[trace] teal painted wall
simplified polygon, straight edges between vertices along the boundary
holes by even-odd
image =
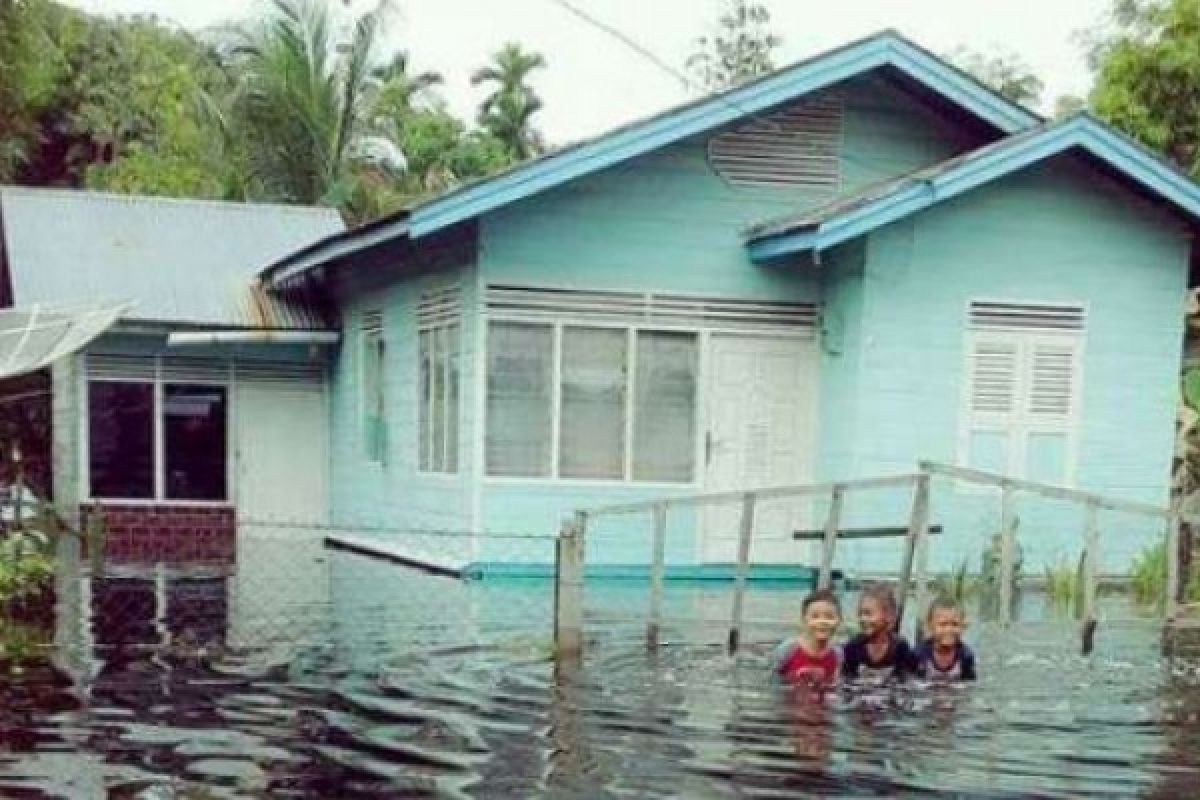
[[[1158,504],[1166,504],[1183,328],[1182,312],[1190,241],[1177,221],[1074,157],[1063,157],[1002,180],[870,235],[861,287],[861,340],[847,355],[826,358],[823,380],[830,384],[826,409],[857,403],[852,426],[838,426],[846,440],[829,444],[823,461],[830,477],[908,471],[919,457],[956,461],[964,374],[965,315],[971,299],[1077,303],[1086,307],[1077,478],[1078,487]],[[933,549],[933,565],[945,569],[964,559],[977,566],[986,535],[998,526],[998,497],[962,491],[947,481],[937,482],[933,517],[950,528]],[[1082,540],[1082,514],[1060,504],[1022,500],[1019,532],[1028,568],[1040,575],[1042,564],[1077,558]],[[1102,517],[1102,568],[1121,573],[1157,529],[1138,519],[1109,514]],[[842,553],[843,564],[860,570],[897,569],[891,545],[858,545]],[[908,514],[903,498],[863,504],[882,522],[902,524]],[[854,290],[841,290],[830,299],[854,297]],[[857,383],[837,374],[856,373]]]
[[[693,139],[494,212],[480,221],[479,282],[594,289],[653,290],[750,299],[819,301],[829,292],[844,311],[848,347],[857,341],[863,297],[861,282],[836,276],[830,285],[813,269],[757,267],[748,260],[739,232],[748,225],[832,199],[830,194],[732,186],[713,172],[706,161],[706,141]],[[844,192],[942,160],[976,142],[914,100],[877,78],[865,78],[842,88],[845,99],[842,168]],[[486,530],[551,534],[572,510],[658,497],[675,492],[698,492],[703,487],[670,488],[483,478],[480,501],[482,525]],[[614,562],[645,562],[650,544],[649,514],[598,523],[592,533],[589,557]],[[696,518],[682,511],[671,519],[667,559],[687,563],[697,558]],[[852,454],[844,442],[852,429],[850,418],[839,413],[818,446],[849,465]],[[858,381],[852,374],[823,369],[822,380],[841,381],[835,394],[853,398]],[[487,557],[500,559],[510,556],[514,546],[498,539]],[[827,409],[827,393],[822,385],[817,405]]]
[[[472,526],[472,468],[477,437],[473,414],[476,317],[469,312],[475,301],[474,268],[463,266],[420,276],[400,276],[347,292],[342,306],[344,338],[331,367],[331,516],[334,524],[382,527],[399,531],[469,531]],[[459,473],[452,475],[420,473],[417,464],[418,394],[417,329],[415,309],[425,288],[457,283],[461,290],[462,318],[460,370],[459,445]],[[383,465],[367,460],[361,419],[360,344],[358,332],[364,311],[382,310],[385,346],[383,378],[386,407],[387,449]],[[468,538],[449,537],[439,547],[464,556]]]

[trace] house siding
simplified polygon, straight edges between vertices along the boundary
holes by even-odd
[[[84,467],[89,408],[85,388],[88,355],[137,357],[150,366],[155,358],[203,359],[224,367],[250,366],[258,362],[304,364],[317,357],[307,346],[236,344],[175,348],[167,347],[164,335],[115,333],[103,334],[82,352],[60,360],[53,366],[53,447],[55,503],[71,517],[70,522],[85,530],[92,519],[100,518],[105,534],[104,558],[114,563],[183,563],[232,561],[236,546],[238,503],[239,448],[237,419],[239,411],[234,382],[230,379],[226,421],[229,453],[226,476],[227,500],[219,502],[158,501],[90,498]],[[325,431],[310,431],[312,436],[323,436]]]
[[[491,283],[637,291],[653,291],[754,300],[821,302],[823,293],[831,293],[850,321],[849,341],[856,341],[863,293],[855,281],[839,281],[836,287],[823,287],[819,273],[813,269],[759,267],[749,261],[739,231],[754,222],[829,200],[829,193],[731,186],[708,167],[705,139],[684,142],[493,212],[480,220],[479,285]],[[925,166],[958,153],[975,142],[910,97],[877,78],[863,78],[839,87],[845,99],[842,157],[843,192]],[[549,535],[557,531],[564,516],[577,509],[702,491],[701,485],[671,487],[483,478],[480,502],[482,526],[485,530]],[[649,556],[649,515],[597,521],[589,532],[589,561],[644,562]],[[698,521],[693,512],[673,513],[667,539],[667,559],[672,562],[691,562],[699,558]],[[546,560],[548,551],[498,540],[484,543],[479,556],[491,560]],[[843,437],[829,436],[818,446],[847,465],[851,456]],[[857,385],[852,376],[840,376],[839,396],[853,396]],[[817,406],[828,409],[826,392],[822,387]]]
[[[860,474],[908,471],[920,457],[956,462],[964,380],[966,313],[971,299],[1081,304],[1086,309],[1075,482],[1080,488],[1161,505],[1167,502],[1177,380],[1183,338],[1183,307],[1190,242],[1179,222],[1075,157],[1060,157],[870,234],[862,290],[862,339],[857,350],[858,365],[844,360],[841,370],[856,366],[860,383],[851,391],[858,399],[849,465]],[[947,534],[933,546],[933,567],[947,570],[962,560],[976,566],[988,534],[998,529],[999,498],[938,481],[933,518],[947,525]],[[1021,501],[1018,513],[1026,569],[1039,574],[1043,565],[1077,560],[1082,540],[1082,511],[1067,505],[1029,498]],[[1101,568],[1106,572],[1122,572],[1162,526],[1132,516],[1102,515]],[[897,561],[889,545],[855,547],[850,568],[893,570]],[[890,525],[902,523],[907,515],[902,497],[889,509],[875,507]]]
[[[342,307],[344,336],[331,370],[331,519],[335,525],[377,527],[393,530],[469,532],[474,528],[472,475],[478,436],[474,422],[476,358],[475,269],[467,263],[432,274],[402,278],[371,288],[350,290]],[[461,291],[459,442],[457,474],[428,474],[418,471],[418,364],[416,307],[425,288],[457,284]],[[386,451],[382,464],[367,460],[360,412],[362,399],[359,329],[364,311],[382,311],[384,338],[383,394],[385,399]]]

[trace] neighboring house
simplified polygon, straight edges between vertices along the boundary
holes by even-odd
[[[321,522],[326,515],[326,349],[339,338],[332,320],[300,298],[264,292],[255,274],[262,264],[344,228],[333,210],[124,196],[88,192],[0,187],[0,263],[4,304],[24,308],[130,303],[130,310],[115,326],[76,356],[59,361],[51,371],[50,429],[53,495],[59,507],[84,517],[103,507],[110,557],[115,560],[206,559],[232,556],[236,517],[289,517]]]
[[[919,457],[955,462],[1160,504],[1166,503],[1192,236],[1200,219],[1200,187],[1087,114],[1047,123],[893,32],[885,32],[421,203],[408,211],[300,250],[263,271],[267,286],[324,295],[340,310],[343,339],[331,372],[331,512],[334,523],[409,529],[551,534],[573,509],[671,495],[912,472]],[[999,516],[996,495],[939,482],[933,514],[947,531],[933,546],[935,568],[977,559]],[[678,564],[733,561],[738,509],[734,506],[672,517],[667,556]],[[1076,512],[1031,502],[1019,509],[1026,568],[1077,556],[1083,522]],[[812,549],[791,540],[792,529],[821,525],[824,506],[778,503],[759,509],[754,560],[812,563]],[[592,561],[646,562],[649,521],[594,526],[589,543]],[[906,524],[909,494],[883,492],[847,500],[846,524]],[[1106,515],[1105,570],[1121,570],[1156,531]],[[863,570],[896,570],[898,544],[868,544],[844,549],[841,564]],[[506,540],[479,540],[479,559],[522,559]]]

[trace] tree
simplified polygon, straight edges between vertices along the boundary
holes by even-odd
[[[782,38],[770,31],[770,13],[763,4],[747,0],[727,0],[713,34],[697,38],[694,52],[686,61],[686,67],[700,85],[707,91],[712,92],[738,85],[774,69],[773,52],[782,42]]]
[[[58,102],[64,113],[58,129],[73,140],[66,157],[66,167],[74,179],[89,187],[143,194],[214,197],[222,195],[226,163],[203,104],[203,97],[228,92],[229,80],[215,53],[185,32],[169,29],[148,17],[115,20],[92,17],[80,44],[68,54],[71,77]]]
[[[475,71],[471,77],[472,85],[488,85],[492,89],[480,106],[478,121],[482,128],[504,144],[512,160],[523,160],[541,152],[544,147],[540,134],[533,128],[532,118],[542,107],[542,101],[528,83],[529,76],[536,70],[547,66],[544,57],[538,53],[524,51],[517,43],[508,43],[494,55],[491,63]]]
[[[1013,102],[1028,106],[1035,106],[1040,103],[1045,84],[1016,53],[996,53],[988,55],[959,46],[949,57],[950,61],[982,83]]]
[[[75,21],[83,19],[78,12],[69,11],[46,0],[0,0],[0,136],[0,182],[24,182],[28,171],[37,159],[47,131],[43,131],[43,117],[50,108],[67,72],[62,53],[52,33],[68,17]]]
[[[1163,0],[1156,2],[1141,0],[1117,0],[1113,8],[1113,28],[1096,36],[1092,51],[1092,62],[1097,74],[1090,104],[1099,116],[1137,140],[1161,153],[1191,175],[1200,178],[1200,0]]]
[[[231,67],[241,77],[222,116],[229,146],[243,148],[244,184],[255,195],[283,202],[334,205],[351,213],[361,169],[389,172],[402,170],[403,162],[397,143],[371,128],[367,105],[373,93],[379,34],[390,7],[385,0],[355,21],[349,41],[338,46],[329,9],[317,0],[275,0],[273,14],[259,27],[244,34],[241,44],[233,53]]]
[[[433,70],[414,74],[410,71],[409,54],[402,50],[394,54],[389,62],[372,70],[372,79],[375,85],[370,102],[373,114],[401,118],[416,111],[421,104],[430,100],[433,88],[443,83],[443,76]]]
[[[1086,101],[1082,98],[1075,95],[1067,94],[1058,96],[1055,101],[1053,112],[1054,119],[1061,119],[1086,109]]]

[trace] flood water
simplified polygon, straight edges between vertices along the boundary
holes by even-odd
[[[242,545],[236,573],[154,569],[117,572],[101,579],[67,571],[60,583],[53,661],[4,678],[0,712],[0,796],[18,798],[410,797],[802,797],[806,796],[1195,797],[1200,790],[1200,662],[1161,660],[1157,622],[1137,617],[1121,598],[1105,598],[1102,622],[1092,657],[1077,656],[1076,625],[1045,612],[1041,598],[1025,597],[1021,625],[1006,633],[974,620],[968,637],[980,658],[981,681],[966,689],[909,689],[885,695],[834,694],[819,702],[772,687],[765,666],[765,648],[786,632],[772,624],[795,614],[801,591],[758,589],[748,600],[750,646],[735,659],[721,649],[730,596],[725,586],[671,586],[664,646],[648,654],[643,641],[645,586],[589,583],[587,598],[589,648],[578,668],[557,668],[549,655],[551,586],[545,581],[461,583],[308,543],[266,540]]]

